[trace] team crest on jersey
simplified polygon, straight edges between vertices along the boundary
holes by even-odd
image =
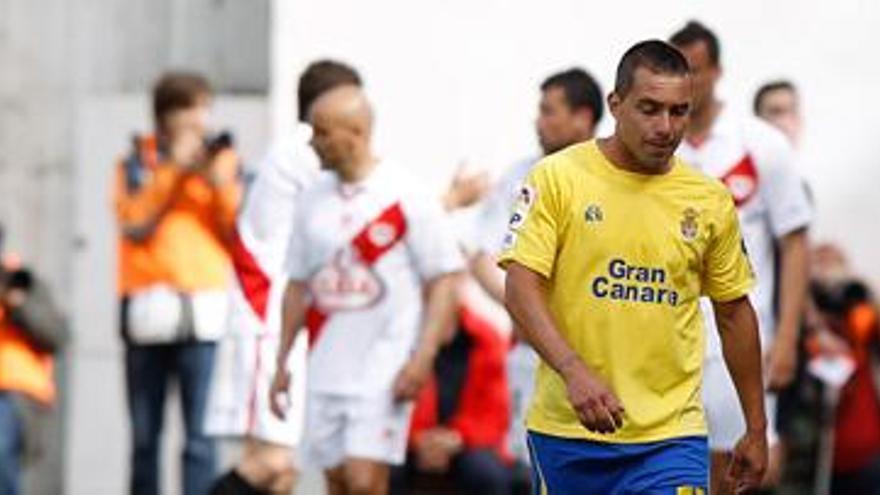
[[[699,232],[699,224],[698,220],[699,213],[694,209],[689,207],[684,210],[682,220],[680,225],[682,237],[687,241],[695,240]]]
[[[378,247],[385,247],[395,240],[397,234],[396,227],[390,223],[378,222],[369,227],[368,234],[367,234],[371,243]]]
[[[592,223],[599,222],[603,221],[604,217],[603,211],[599,205],[595,204],[589,204],[586,209],[584,214],[586,223]]]
[[[309,283],[310,292],[317,306],[327,312],[357,310],[372,306],[380,300],[384,293],[384,287],[378,276],[353,253],[347,249],[342,249],[334,256],[331,262],[314,274]]]

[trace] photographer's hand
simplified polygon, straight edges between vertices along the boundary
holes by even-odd
[[[178,166],[186,170],[196,170],[205,165],[207,154],[204,142],[204,137],[195,129],[184,128],[177,131],[171,139],[169,146],[169,152],[171,160]]]
[[[3,304],[8,308],[13,309],[21,307],[27,298],[27,292],[21,288],[9,288],[3,291],[2,300]]]

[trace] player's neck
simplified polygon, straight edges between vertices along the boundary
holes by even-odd
[[[367,155],[350,163],[349,166],[340,168],[338,175],[341,183],[357,183],[362,181],[368,177],[378,164],[378,160],[371,155]]]
[[[637,157],[626,147],[616,134],[606,138],[598,139],[597,144],[600,151],[611,164],[614,167],[627,172],[645,175],[662,175],[668,172],[672,166],[672,161],[670,160],[662,166],[657,166],[645,164],[639,161]]]
[[[692,144],[698,144],[703,142],[707,137],[717,117],[720,113],[724,104],[713,96],[708,104],[702,108],[696,110],[691,114],[689,123],[685,138]]]

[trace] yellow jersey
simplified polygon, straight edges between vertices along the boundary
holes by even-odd
[[[514,261],[547,278],[547,302],[559,331],[585,363],[607,383],[625,407],[624,426],[612,434],[591,433],[582,426],[568,400],[564,380],[543,361],[538,367],[535,390],[527,419],[528,429],[545,434],[607,442],[632,443],[707,434],[701,400],[701,381],[705,342],[702,318],[698,302],[701,294],[721,303],[745,296],[753,285],[753,275],[743,244],[733,200],[724,186],[674,158],[672,168],[663,175],[644,175],[619,169],[604,156],[594,140],[570,147],[542,160],[525,180],[513,210],[498,263],[503,267]]]

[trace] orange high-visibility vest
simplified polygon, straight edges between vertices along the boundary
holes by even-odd
[[[149,136],[138,141],[139,160],[135,168],[145,175],[144,183],[134,188],[129,187],[129,162],[124,160],[118,165],[113,186],[113,196],[118,226],[140,223],[167,208],[160,220],[147,238],[138,242],[120,234],[118,246],[118,288],[121,295],[128,295],[155,284],[167,284],[183,292],[220,289],[227,287],[231,268],[230,253],[233,228],[242,196],[242,186],[238,180],[226,180],[223,186],[213,187],[201,176],[187,173],[158,155],[155,139]],[[227,179],[237,177],[239,168],[239,159],[234,151],[228,149],[216,154],[214,167]]]
[[[54,404],[56,393],[56,389],[54,381],[54,362],[51,354],[37,349],[26,337],[23,332],[7,322],[0,309],[0,390],[19,392],[47,406]]]

